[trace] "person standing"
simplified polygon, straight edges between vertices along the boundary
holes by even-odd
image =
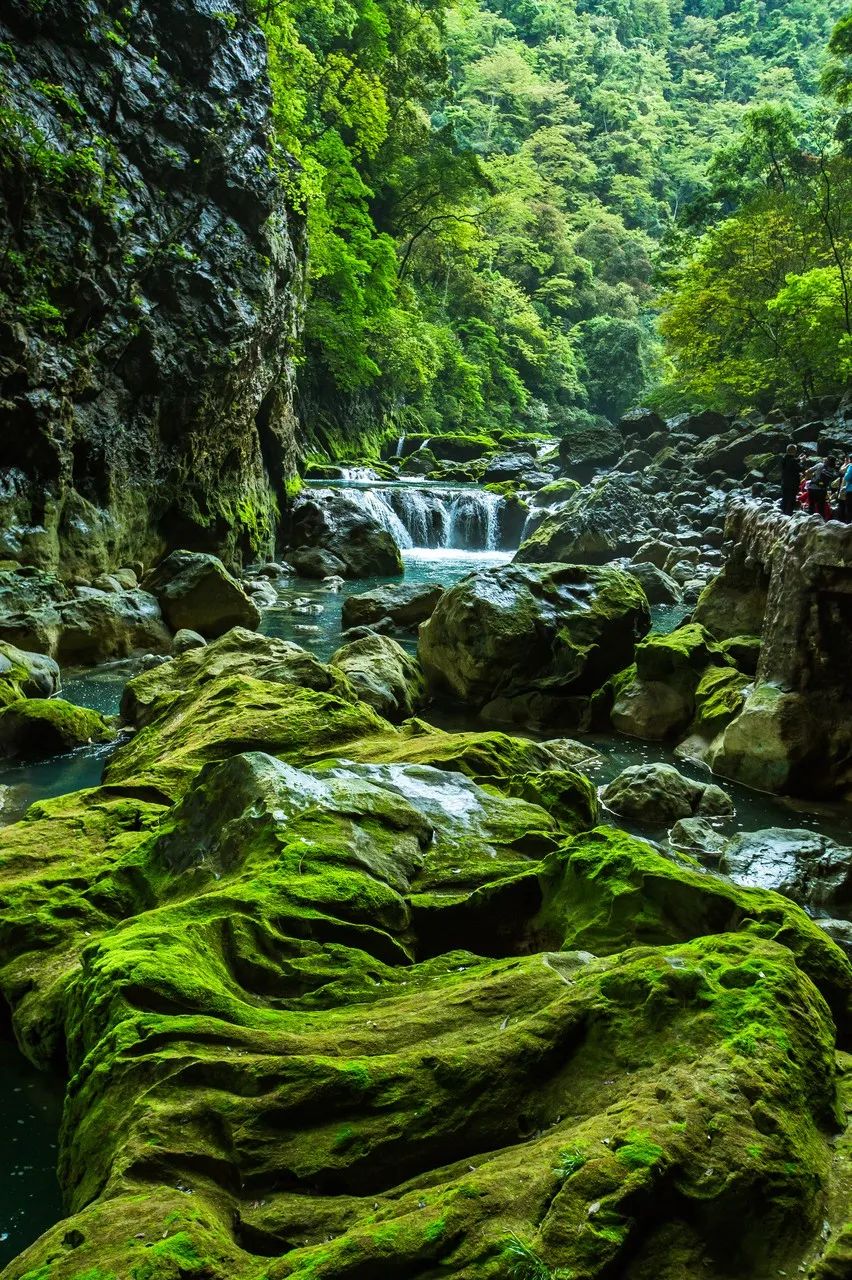
[[[791,516],[795,511],[797,495],[799,490],[802,474],[802,468],[795,443],[790,443],[781,461],[781,475],[782,492],[781,505],[783,513]]]
[[[849,452],[842,461],[840,471],[841,477],[838,492],[838,518],[848,523],[852,522],[852,452]]]
[[[831,486],[837,483],[838,475],[834,466],[834,457],[830,455],[823,461],[818,463],[811,471],[808,486],[808,508],[809,514],[819,514],[824,520],[832,519],[832,512],[829,504],[828,497]]]

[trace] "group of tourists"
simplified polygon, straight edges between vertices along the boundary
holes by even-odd
[[[782,478],[782,511],[790,516],[798,509],[830,519],[852,522],[852,452],[842,456],[839,462],[833,454],[814,462],[800,455],[795,444],[789,444],[781,462]]]

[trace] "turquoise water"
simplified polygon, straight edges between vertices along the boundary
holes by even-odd
[[[60,1082],[34,1069],[12,1045],[0,1040],[0,1231],[0,1267],[4,1266],[62,1216],[61,1195],[55,1172],[58,1132],[61,1116],[63,1091]]]
[[[279,604],[265,611],[261,629],[266,634],[283,638],[301,645],[326,661],[340,645],[342,605],[348,596],[362,593],[378,586],[401,582],[399,578],[374,577],[344,582],[340,590],[330,591],[322,581],[303,579],[290,579],[279,589]],[[403,551],[404,582],[424,585],[438,583],[448,588],[470,573],[486,567],[508,562],[510,553],[412,549]],[[405,641],[407,648],[415,648],[416,637]]]

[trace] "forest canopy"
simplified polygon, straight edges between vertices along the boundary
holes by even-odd
[[[730,408],[829,391],[849,377],[852,179],[845,122],[850,100],[852,25],[837,0],[434,0],[253,0],[268,40],[282,176],[308,217],[310,268],[302,374],[303,393],[319,411],[367,399],[373,414],[408,430],[544,429],[558,431],[585,415],[617,416],[643,395],[673,408],[698,403]]]

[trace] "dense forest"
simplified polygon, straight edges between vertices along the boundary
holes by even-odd
[[[403,429],[560,428],[587,412],[615,417],[643,393],[672,408],[707,402],[733,410],[771,397],[812,395],[835,388],[848,360],[849,167],[837,118],[845,106],[848,24],[834,35],[834,58],[826,72],[826,46],[843,7],[839,0],[735,4],[730,0],[605,0],[459,0],[357,0],[344,4],[257,0],[271,49],[280,144],[302,168],[286,167],[287,180],[308,209],[310,276],[302,384],[312,412],[363,399]]]

